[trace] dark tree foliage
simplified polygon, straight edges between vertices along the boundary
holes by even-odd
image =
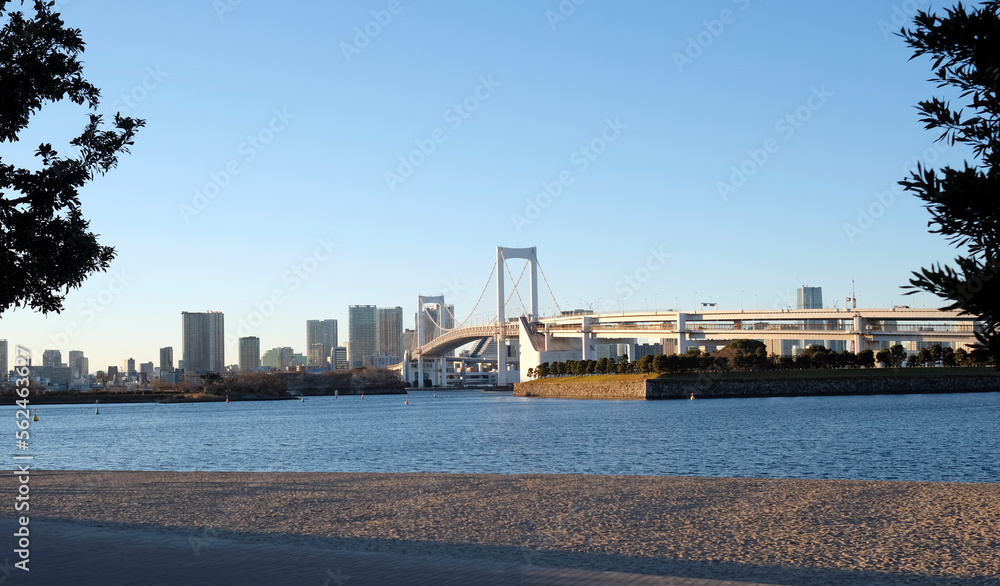
[[[81,134],[69,142],[73,155],[64,157],[48,143],[40,144],[34,154],[37,158],[37,169],[23,169],[0,161],[0,315],[15,306],[30,307],[45,313],[62,311],[66,292],[81,285],[89,274],[107,269],[115,255],[113,248],[99,244],[82,214],[78,191],[83,185],[116,166],[118,154],[127,153],[135,134],[145,121],[115,115],[113,129],[103,129],[102,117],[91,112]],[[41,106],[66,99],[96,111],[101,91],[84,78],[80,58],[85,46],[79,29],[67,28],[58,13],[53,12],[54,2],[35,1],[30,11],[8,10],[9,0],[0,0],[0,129],[0,144],[18,142],[18,137]]]
[[[903,29],[900,34],[914,51],[912,58],[928,55],[932,60],[933,80],[941,88],[956,88],[965,104],[955,110],[950,103],[938,98],[920,102],[918,108],[927,129],[940,131],[939,140],[970,146],[977,160],[975,164],[966,163],[963,169],[947,167],[940,171],[920,167],[900,184],[924,201],[932,216],[930,232],[944,235],[950,243],[964,251],[955,261],[957,267],[934,265],[916,272],[911,280],[910,293],[923,290],[952,301],[945,309],[960,309],[983,318],[987,330],[977,336],[994,358],[1000,357],[1000,287],[998,249],[1000,239],[1000,94],[1000,1],[983,2],[977,9],[968,9],[960,3],[940,16],[921,11],[914,17],[914,30]]]

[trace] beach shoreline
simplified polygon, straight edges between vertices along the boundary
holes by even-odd
[[[1000,526],[1000,484],[625,476],[449,474],[32,471],[31,475],[32,519],[134,530],[188,534],[195,543],[224,538],[276,544],[298,543],[340,549],[393,552],[549,566],[778,584],[901,584],[1000,583]],[[4,475],[4,491],[16,492],[16,475]]]

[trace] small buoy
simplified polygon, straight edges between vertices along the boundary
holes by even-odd
[[[224,401],[228,404],[230,401],[228,395],[226,395],[226,401]]]
[[[436,391],[433,395],[434,398],[436,398]]]
[[[361,397],[363,400],[364,396],[364,393],[362,393]]]
[[[690,397],[690,400],[694,400],[695,397],[693,393],[692,393]]]
[[[339,398],[339,390],[335,390],[335,398]]]
[[[37,415],[37,407],[34,411],[33,421],[37,422],[39,419]]]
[[[300,397],[300,402],[304,402],[304,397]]]
[[[96,399],[95,402],[95,415],[99,415],[99,408],[98,403],[99,403]]]
[[[408,396],[407,396],[404,403],[406,405],[408,405]]]

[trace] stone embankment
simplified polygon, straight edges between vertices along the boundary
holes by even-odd
[[[662,378],[645,380],[554,381],[534,381],[515,384],[514,396],[558,398],[601,399],[689,399],[692,395],[696,398],[732,398],[902,394],[920,394],[1000,391],[1000,375],[864,376],[839,376],[827,378],[734,378],[713,373],[708,373],[695,377]]]

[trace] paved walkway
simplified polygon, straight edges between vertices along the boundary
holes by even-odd
[[[613,584],[675,586],[751,586],[747,583],[541,567],[477,560],[463,560],[392,553],[338,550],[314,546],[253,542],[201,534],[188,536],[177,533],[85,525],[68,522],[33,520],[31,524],[31,544],[30,573],[13,569],[10,558],[0,581],[4,584],[100,584],[104,586],[143,584],[296,584],[323,586],[407,585],[548,585],[583,586]]]

